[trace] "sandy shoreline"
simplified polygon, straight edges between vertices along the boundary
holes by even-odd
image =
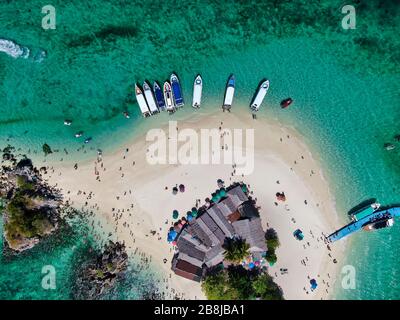
[[[53,166],[54,171],[49,174],[49,182],[62,188],[66,198],[74,207],[93,211],[104,237],[111,233],[111,239],[125,242],[130,253],[137,251],[146,254],[160,270],[168,284],[169,290],[173,289],[187,299],[204,298],[199,284],[177,276],[170,271],[173,248],[166,241],[166,236],[172,221],[172,210],[177,209],[182,216],[195,205],[197,198],[203,202],[217,188],[216,179],[222,179],[227,183],[241,180],[247,183],[257,199],[264,229],[271,227],[277,230],[281,245],[277,251],[278,262],[268,270],[283,290],[285,299],[314,299],[329,298],[344,250],[344,244],[336,244],[328,250],[322,239],[322,233],[328,234],[341,224],[335,208],[335,203],[319,165],[296,132],[270,120],[262,119],[253,120],[248,112],[236,109],[231,113],[217,112],[205,115],[193,115],[190,120],[178,121],[178,129],[220,128],[226,129],[243,128],[254,128],[255,138],[254,173],[247,176],[232,176],[232,165],[217,164],[181,165],[150,165],[146,159],[146,151],[150,143],[145,141],[145,136],[139,136],[111,154],[103,154],[101,163],[95,160],[78,163],[77,171],[70,162],[47,161],[47,165]],[[284,191],[287,198],[286,202],[275,205],[276,200],[275,193]],[[298,227],[303,231],[305,238],[301,243],[293,237],[293,233]],[[172,188],[182,182],[186,188],[184,193],[172,194]],[[316,291],[311,292],[309,282],[314,277],[320,285]],[[281,276],[279,268],[287,268],[289,273]],[[331,262],[336,257],[338,264]]]

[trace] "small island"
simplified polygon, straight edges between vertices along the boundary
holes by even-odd
[[[128,265],[128,257],[124,243],[108,241],[110,242],[105,246],[103,251],[99,253],[90,261],[84,265],[78,275],[75,286],[74,299],[86,300],[88,299],[92,300],[99,299],[111,288],[115,285],[117,279],[121,278],[127,269]]]
[[[61,193],[57,190],[49,186],[42,178],[41,173],[45,168],[38,169],[34,167],[31,160],[25,157],[19,160],[13,154],[13,148],[9,146],[3,150],[3,163],[0,175],[0,196],[3,206],[3,214],[5,247],[16,253],[30,249],[40,242],[40,240],[56,231],[60,225],[61,219],[62,197]]]
[[[264,232],[255,200],[251,197],[247,184],[237,183],[226,188],[222,187],[213,194],[211,199],[198,209],[194,208],[183,218],[179,220],[169,232],[168,239],[175,247],[175,253],[172,262],[172,270],[178,275],[194,281],[202,282],[202,288],[208,299],[255,299],[278,300],[283,299],[282,291],[274,282],[267,272],[268,264],[273,265],[276,261],[275,249],[279,244],[278,236],[274,230],[270,229]]]

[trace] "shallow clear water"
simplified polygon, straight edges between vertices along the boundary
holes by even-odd
[[[343,30],[340,26],[342,15],[340,11],[341,1],[299,1],[281,2],[274,8],[273,1],[237,3],[232,1],[197,2],[187,1],[187,7],[177,5],[178,1],[164,1],[162,6],[155,2],[110,1],[106,3],[74,1],[52,1],[57,11],[57,30],[41,30],[41,1],[1,3],[0,37],[11,39],[33,50],[45,49],[48,55],[42,63],[0,55],[0,140],[22,147],[24,152],[38,150],[45,141],[54,149],[67,149],[73,158],[94,157],[97,147],[106,152],[121,145],[138,132],[168,120],[166,115],[142,120],[132,93],[132,84],[147,79],[165,81],[173,70],[180,76],[187,106],[190,102],[193,78],[201,72],[204,82],[202,114],[220,108],[226,79],[233,72],[237,80],[236,100],[248,104],[261,78],[268,77],[272,84],[262,113],[297,129],[305,138],[322,162],[345,222],[346,211],[365,199],[376,197],[383,204],[400,203],[399,142],[396,149],[388,152],[383,149],[384,142],[394,142],[393,136],[400,133],[397,123],[400,119],[399,102],[399,8],[394,1],[363,1],[357,5],[357,30]],[[336,298],[400,299],[400,268],[398,263],[400,238],[400,221],[393,228],[370,234],[360,233],[353,236],[344,263],[355,265],[357,273],[357,290],[343,290],[337,281]],[[80,245],[76,242],[47,251],[38,249],[10,264],[2,264],[0,268],[8,274],[17,270],[26,276],[23,282],[2,279],[0,286],[6,284],[7,297],[19,298],[29,297],[32,288],[22,283],[37,283],[40,276],[34,266],[43,263],[42,256],[64,267],[67,280],[74,256],[72,247]],[[79,130],[85,130],[85,137],[93,137],[92,143],[81,150],[82,141],[72,136]],[[280,100],[289,96],[295,100],[295,104],[284,112],[278,107]],[[47,298],[68,298],[68,285],[60,296],[42,295]],[[64,119],[74,120],[71,127],[63,126]],[[130,111],[131,119],[126,119],[121,115],[124,110]],[[195,112],[186,106],[180,113]],[[67,156],[55,153],[50,159]]]

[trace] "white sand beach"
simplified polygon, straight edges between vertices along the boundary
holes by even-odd
[[[178,164],[150,165],[146,159],[146,151],[151,142],[145,142],[145,136],[139,136],[111,154],[103,153],[101,161],[94,160],[79,163],[76,170],[71,162],[51,162],[55,172],[49,171],[49,182],[62,189],[66,199],[77,209],[93,210],[105,235],[111,234],[111,239],[124,241],[131,254],[137,250],[149,257],[154,264],[159,267],[171,290],[188,299],[204,299],[200,284],[177,276],[171,270],[172,246],[165,241],[172,221],[172,212],[175,208],[183,216],[195,205],[198,198],[203,204],[206,197],[217,189],[217,179],[223,179],[226,185],[236,181],[242,181],[248,184],[261,209],[260,213],[264,229],[273,228],[277,231],[281,244],[277,251],[278,262],[268,270],[283,290],[285,299],[316,299],[327,298],[333,286],[338,264],[333,263],[333,259],[341,261],[344,250],[343,245],[338,243],[329,251],[324,243],[322,233],[326,235],[333,231],[341,222],[335,210],[335,202],[318,162],[313,158],[309,150],[295,131],[271,120],[261,119],[253,120],[246,109],[242,108],[243,112],[236,109],[231,113],[223,113],[219,110],[212,114],[191,116],[190,121],[178,121],[179,130],[190,128],[198,130],[202,128],[232,129],[237,128],[254,128],[255,138],[254,172],[246,176],[234,176],[232,164]],[[305,237],[303,241],[296,240],[292,234],[298,227],[302,230]],[[181,183],[185,185],[185,192],[172,195],[172,188]],[[314,278],[318,281],[318,289],[311,293],[309,280]],[[277,202],[276,192],[285,192],[286,202]],[[289,273],[281,275],[280,268],[287,268]]]

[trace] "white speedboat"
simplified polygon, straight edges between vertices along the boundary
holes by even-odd
[[[166,105],[166,110],[170,113],[171,113],[175,112],[176,108],[174,102],[171,86],[169,82],[167,81],[166,81],[163,86],[164,98]]]
[[[269,80],[264,80],[266,81],[262,82],[258,89],[257,93],[252,102],[250,106],[251,110],[254,111],[258,111],[262,103],[264,98],[268,91],[269,87]]]
[[[200,108],[201,103],[202,89],[203,84],[202,77],[199,75],[198,74],[194,81],[193,96],[192,108]]]
[[[145,81],[143,84],[143,89],[146,100],[151,114],[154,114],[159,112],[152,90],[149,84]]]
[[[235,88],[235,79],[234,75],[231,75],[228,79],[228,81],[226,87],[225,95],[224,97],[223,110],[230,110],[230,109],[232,105]]]
[[[140,109],[143,116],[143,117],[147,117],[151,115],[146,101],[142,91],[136,83],[135,85],[135,91],[136,99],[138,103]]]

